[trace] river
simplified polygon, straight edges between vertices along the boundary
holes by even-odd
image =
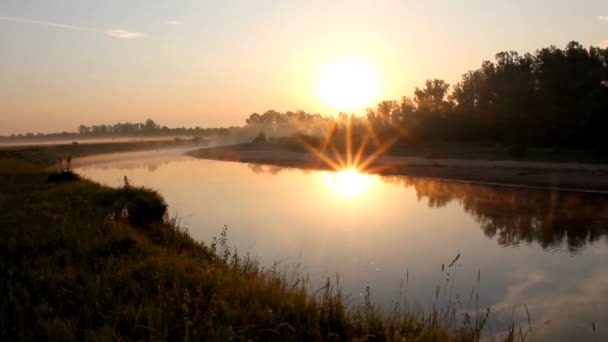
[[[339,172],[313,171],[198,159],[181,155],[180,150],[165,152],[143,152],[95,157],[80,161],[77,172],[91,179],[110,186],[121,186],[125,175],[134,186],[144,186],[160,191],[169,205],[171,215],[177,216],[195,239],[208,243],[227,226],[229,245],[243,255],[248,253],[267,267],[299,268],[300,274],[307,274],[312,288],[318,288],[328,276],[333,281],[337,279],[352,305],[357,305],[369,285],[373,300],[390,311],[396,302],[429,310],[433,305],[458,307],[474,312],[491,308],[486,332],[501,334],[513,319],[525,330],[528,326],[526,308],[530,315],[534,340],[608,339],[608,196],[481,185],[397,176],[389,177],[362,174],[349,170]]]

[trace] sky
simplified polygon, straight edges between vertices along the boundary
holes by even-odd
[[[249,114],[273,109],[282,111],[302,109],[307,112],[334,115],[339,110],[318,93],[320,76],[326,66],[353,59],[373,72],[376,87],[366,106],[374,106],[377,101],[408,96],[427,79],[440,78],[454,85],[466,71],[478,68],[483,60],[491,60],[498,51],[529,52],[552,44],[562,48],[573,39],[586,46],[608,45],[608,1],[602,0],[423,1],[397,0],[356,1],[224,0],[102,0],[1,0],[0,5],[0,135],[30,132],[74,131],[81,124],[109,124],[121,121],[141,122],[148,118],[170,127],[210,127],[242,125]]]

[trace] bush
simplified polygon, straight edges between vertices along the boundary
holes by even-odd
[[[135,190],[125,190],[128,191],[133,192],[127,207],[129,215],[129,222],[132,227],[139,227],[162,222],[167,210],[167,205],[161,196],[155,192],[142,189],[137,189]]]
[[[47,178],[48,183],[49,182],[58,182],[75,181],[80,180],[80,176],[75,172],[71,170],[65,170],[63,171],[57,172],[49,174]]]
[[[157,192],[148,189],[129,186],[121,189],[105,189],[98,194],[96,201],[99,205],[107,207],[112,209],[113,217],[120,219],[123,209],[127,209],[129,224],[134,227],[141,227],[161,223],[167,211],[167,205],[162,197]]]

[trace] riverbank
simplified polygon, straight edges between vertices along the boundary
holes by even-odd
[[[278,267],[264,268],[255,261],[237,253],[229,244],[226,230],[218,231],[218,238],[208,245],[193,240],[177,220],[166,217],[166,205],[161,195],[149,189],[132,187],[127,183],[122,188],[109,188],[84,179],[69,171],[50,171],[42,164],[52,156],[40,156],[33,163],[23,160],[0,158],[0,225],[1,232],[0,291],[5,294],[0,307],[0,336],[7,340],[82,340],[86,339],[171,340],[201,339],[206,340],[402,340],[479,340],[484,323],[485,311],[464,319],[464,324],[457,324],[452,318],[451,307],[444,307],[425,314],[403,307],[391,314],[374,304],[371,289],[361,304],[350,303],[334,283],[329,281],[324,286],[312,288],[305,275]]]
[[[522,160],[496,160],[449,158],[415,155],[408,156],[389,154],[380,156],[367,165],[363,171],[383,175],[400,175],[458,181],[549,189],[597,192],[608,192],[608,164],[594,163],[565,162]],[[334,169],[327,161],[304,149],[296,149],[278,144],[267,143],[257,144],[250,143],[237,145],[198,149],[187,153],[188,155],[199,158],[281,166],[321,170],[330,170]],[[331,153],[325,156],[334,162],[344,157]],[[364,160],[369,156],[364,156],[359,160]]]
[[[33,146],[4,146],[0,147],[0,160],[16,160],[40,166],[47,167],[59,164],[60,159],[64,164],[69,156],[72,159],[89,156],[112,153],[167,149],[185,147],[190,147],[194,149],[202,146],[201,141],[194,139],[183,139],[177,138],[170,140],[164,140],[125,142],[108,142],[98,143],[76,144],[43,145]]]

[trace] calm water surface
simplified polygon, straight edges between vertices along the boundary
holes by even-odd
[[[302,264],[302,271],[308,273],[313,287],[318,287],[326,277],[339,277],[343,290],[354,304],[359,302],[366,286],[370,286],[373,299],[388,309],[407,295],[408,302],[428,309],[435,301],[436,288],[440,287],[439,302],[459,299],[465,307],[474,310],[474,301],[467,305],[472,289],[477,287],[477,277],[480,272],[480,308],[491,307],[488,332],[502,332],[513,317],[519,322],[526,322],[524,304],[531,312],[534,340],[608,340],[608,196],[497,187],[405,177],[383,177],[352,172],[331,173],[196,159],[179,155],[179,151],[106,156],[82,161],[77,171],[87,177],[107,185],[121,186],[125,175],[135,184],[154,188],[164,196],[170,206],[170,212],[182,218],[194,239],[209,242],[227,224],[229,241],[241,253],[249,253],[268,266],[278,262],[284,265]],[[460,254],[453,267],[447,267]]]

